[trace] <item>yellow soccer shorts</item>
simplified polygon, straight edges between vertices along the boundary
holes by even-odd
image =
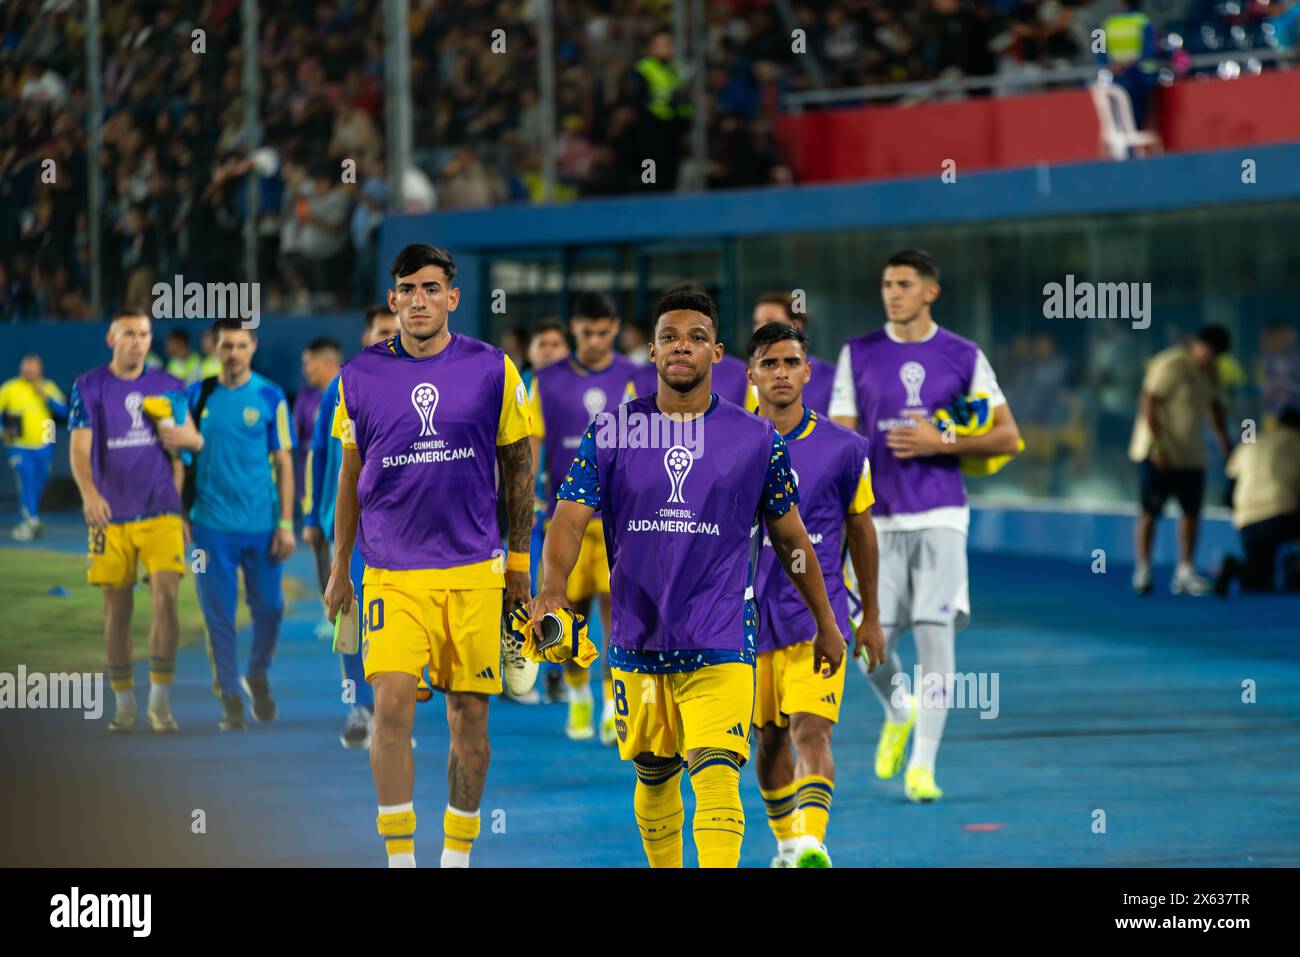
[[[584,602],[594,596],[610,593],[610,570],[601,519],[592,519],[587,526],[581,546],[579,556],[566,584],[566,597],[570,604]]]
[[[362,636],[361,652],[367,681],[380,672],[399,672],[419,677],[427,664],[431,687],[444,691],[496,694],[502,690],[501,665],[501,621],[503,610],[502,588],[445,589],[429,587],[430,570],[390,570],[366,567],[363,580],[363,607],[360,611]]]
[[[847,652],[838,670],[828,679],[813,671],[813,641],[802,641],[781,649],[759,653],[757,661],[754,724],[760,728],[770,723],[782,728],[789,724],[789,715],[797,713],[816,714],[837,724],[845,685],[846,665],[849,659]]]
[[[649,674],[612,670],[616,719],[615,724],[621,758],[626,761],[646,752],[668,759],[699,748],[719,748],[737,753],[746,762],[749,754],[749,735],[754,703],[754,667],[746,663],[733,662],[702,667],[693,671],[664,674]]]
[[[115,588],[131,587],[136,583],[140,565],[151,575],[161,572],[173,572],[183,575],[186,568],[184,536],[180,515],[168,514],[134,521],[111,524],[102,529],[90,529],[88,535],[88,550],[89,564],[87,579],[90,584]]]

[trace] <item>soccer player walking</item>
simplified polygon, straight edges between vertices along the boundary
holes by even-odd
[[[183,382],[164,372],[144,366],[152,340],[151,320],[142,312],[126,309],[113,316],[106,340],[114,355],[108,364],[78,377],[70,397],[71,469],[82,499],[89,536],[89,584],[101,586],[104,597],[106,646],[110,684],[115,695],[115,714],[108,727],[113,731],[131,731],[139,718],[133,692],[131,623],[134,587],[141,564],[148,575],[151,597],[149,725],[158,733],[178,730],[169,705],[179,628],[177,601],[179,582],[185,568],[181,497],[182,465],[167,454],[158,432],[167,426],[154,424],[151,406],[165,396],[162,406],[174,414],[184,408]]]
[[[759,610],[757,685],[754,725],[758,730],[756,770],[770,825],[779,845],[773,867],[830,867],[830,859],[824,844],[835,780],[831,740],[842,702],[846,668],[840,666],[828,682],[812,670],[814,620],[765,539],[755,577],[755,594]],[[874,502],[866,439],[805,407],[801,397],[811,375],[807,337],[796,327],[778,321],[758,327],[749,345],[750,377],[758,393],[758,415],[770,420],[786,443],[799,490],[800,508],[840,631],[849,635],[848,596],[842,573],[842,557],[846,545],[862,594],[863,618],[855,637],[854,656],[867,652],[869,670],[884,657],[884,641],[876,602],[877,540],[870,509]]]
[[[220,375],[191,385],[188,394],[190,416],[184,425],[159,427],[169,448],[188,451],[195,457],[194,502],[189,515],[194,546],[203,565],[195,567],[197,591],[207,628],[215,691],[221,702],[220,729],[229,731],[246,728],[240,689],[250,698],[253,716],[259,722],[271,722],[278,712],[267,679],[284,613],[282,582],[283,563],[295,549],[293,522],[294,481],[292,459],[294,440],[288,404],[282,388],[250,369],[257,346],[256,334],[233,318],[216,321],[216,351],[221,363]],[[235,621],[238,598],[238,575],[241,568],[253,624],[253,639],[246,675],[238,676]]]
[[[545,496],[548,522],[555,509],[555,495],[567,473],[584,432],[598,413],[617,408],[629,395],[630,380],[637,367],[613,349],[621,325],[612,302],[604,295],[588,292],[576,298],[570,328],[577,346],[575,355],[535,370],[530,391],[530,414],[535,468],[545,452],[547,489]],[[593,598],[598,598],[606,642],[611,629],[610,574],[601,519],[597,514],[587,526],[578,561],[566,584],[569,607],[589,617]],[[593,705],[588,670],[570,661],[563,667],[569,711],[565,732],[570,739],[585,740],[595,736]],[[600,721],[600,741],[607,746],[615,743],[615,718],[612,681],[606,661],[603,685],[604,705]]]
[[[881,288],[887,323],[882,330],[848,340],[841,350],[830,412],[834,420],[867,436],[876,498],[875,525],[879,536],[879,607],[888,658],[869,678],[887,714],[874,763],[877,776],[888,780],[899,773],[914,722],[916,736],[904,781],[906,795],[915,802],[935,801],[943,795],[934,780],[935,761],[947,715],[947,692],[955,667],[955,631],[967,625],[970,613],[966,542],[970,516],[959,459],[1013,455],[1020,449],[1019,430],[985,355],[976,344],[938,326],[930,311],[940,294],[939,267],[926,252],[907,249],[889,258],[883,270]],[[942,700],[930,701],[896,693],[894,678],[902,668],[894,647],[900,633],[911,627],[924,675],[939,675],[944,689]],[[986,397],[993,424],[984,434],[970,437],[940,432],[930,420],[935,412],[975,394]]]
[[[694,837],[701,867],[737,867],[745,826],[739,790],[739,769],[748,758],[758,624],[753,599],[754,557],[765,524],[778,560],[813,613],[812,655],[803,666],[829,680],[842,664],[845,647],[817,562],[798,562],[813,550],[797,508],[799,498],[784,441],[771,424],[713,393],[712,370],[722,359],[716,307],[707,295],[690,287],[669,291],[658,305],[650,356],[658,371],[658,390],[601,415],[587,430],[563,485],[543,550],[543,589],[529,607],[533,622],[566,603],[565,584],[578,559],[588,523],[599,509],[610,559],[613,624],[609,642],[620,756],[633,762],[637,777],[633,808],[651,867],[681,867],[684,810],[679,786],[684,757],[696,798]],[[683,439],[689,423],[694,440],[672,444],[670,421]],[[646,442],[647,427],[662,436],[667,430],[671,442]]]
[[[334,421],[343,449],[336,504],[333,566],[325,598],[330,619],[355,601],[348,568],[355,542],[364,558],[361,658],[376,701],[370,755],[379,806],[377,828],[385,843],[390,867],[414,867],[414,771],[410,739],[419,677],[427,664],[431,684],[446,694],[450,742],[442,867],[465,867],[480,828],[479,807],[489,762],[488,697],[501,691],[502,595],[512,605],[529,599],[528,553],[533,487],[526,390],[514,365],[500,349],[449,330],[448,318],[459,300],[454,263],[446,250],[416,243],[398,252],[387,302],[399,321],[400,333],[365,349],[343,367]],[[508,553],[502,562],[496,503],[497,458],[503,464],[509,529]]]

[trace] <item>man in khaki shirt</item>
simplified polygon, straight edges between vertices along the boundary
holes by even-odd
[[[1215,592],[1226,595],[1234,578],[1240,578],[1242,591],[1273,591],[1278,548],[1288,542],[1300,540],[1300,409],[1291,406],[1280,413],[1277,429],[1260,436],[1256,442],[1239,444],[1229,460],[1227,472],[1236,482],[1233,497],[1233,524],[1239,531],[1245,556],[1244,563],[1234,556],[1227,556],[1215,584]]]
[[[1174,594],[1203,595],[1211,585],[1195,571],[1194,558],[1205,479],[1205,445],[1201,434],[1208,418],[1224,457],[1232,450],[1224,427],[1224,410],[1217,394],[1216,361],[1230,349],[1229,332],[1221,326],[1207,326],[1186,342],[1158,353],[1150,362],[1142,386],[1139,410],[1129,450],[1129,459],[1141,465],[1141,508],[1136,527],[1136,561],[1132,587],[1142,595],[1151,591],[1150,557],[1157,517],[1170,497],[1178,499],[1182,514],[1179,525],[1179,561],[1170,587]]]

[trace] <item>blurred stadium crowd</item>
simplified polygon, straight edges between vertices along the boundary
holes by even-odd
[[[200,283],[238,277],[247,175],[260,175],[258,268],[269,312],[304,312],[372,300],[374,233],[388,207],[383,135],[383,20],[380,0],[348,0],[260,5],[261,140],[245,141],[237,0],[106,2],[102,3],[104,128],[100,165],[106,199],[102,233],[106,309],[144,300],[157,277],[180,273]],[[1055,66],[1094,62],[1089,33],[1129,3],[1057,0],[854,0],[776,4],[763,0],[706,3],[707,161],[687,171],[691,100],[667,23],[674,6],[666,0],[555,1],[557,200],[677,187],[679,180],[715,189],[791,181],[770,124],[789,91],[987,75],[1025,78]],[[0,9],[0,320],[92,319],[87,284],[85,27],[80,5],[68,0],[13,0]],[[410,21],[415,153],[403,187],[406,212],[538,201],[542,190],[536,32],[531,4],[506,0],[412,0]],[[1300,15],[1300,1],[1223,3],[1175,0],[1160,5],[1156,49],[1194,52],[1290,45]],[[791,29],[804,29],[810,58],[792,52]],[[641,182],[642,160],[657,161],[656,183]],[[355,182],[340,182],[343,159],[356,161]],[[494,52],[490,34],[505,29],[505,55]],[[194,29],[204,30],[205,54],[192,55]],[[46,159],[55,161],[54,179],[42,175]]]

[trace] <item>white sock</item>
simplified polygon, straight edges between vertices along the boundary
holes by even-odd
[[[134,698],[133,689],[114,690],[116,711],[121,712],[125,710],[134,710],[137,706]]]
[[[1191,563],[1179,561],[1176,568],[1176,577],[1190,577],[1196,575],[1195,566]]]
[[[468,868],[470,855],[466,852],[451,850],[444,847],[441,857],[440,864],[440,868]]]
[[[894,676],[902,672],[901,661],[895,650],[896,643],[900,630],[896,627],[885,628],[885,643],[886,655],[885,660],[878,665],[874,672],[866,673],[867,663],[865,658],[858,658],[859,665],[885,711],[887,718],[893,723],[905,723],[908,719],[907,709],[895,707],[892,699],[900,684],[895,684]]]
[[[589,683],[576,687],[565,684],[567,701],[571,704],[578,703],[590,703],[594,700]]]
[[[783,839],[778,840],[778,854],[783,857],[792,855],[800,842],[800,838],[796,837],[797,838]]]
[[[165,684],[151,683],[149,697],[149,709],[154,710],[160,707],[168,707],[170,702],[170,694],[171,684]]]
[[[388,856],[388,868],[416,868],[416,863],[414,853],[400,853]]]
[[[951,624],[919,623],[914,629],[919,661],[922,669],[922,688],[913,690],[917,700],[917,717],[908,769],[923,767],[933,772],[948,713],[947,687],[955,668],[955,630]],[[937,680],[928,677],[936,673],[944,677],[944,689],[941,697],[933,697],[928,690],[929,683]]]
[[[440,868],[469,868],[470,852],[460,851],[449,849],[444,845],[440,861]],[[481,813],[477,810],[470,812],[453,807],[448,803],[446,810],[449,814],[467,818],[479,818]]]

